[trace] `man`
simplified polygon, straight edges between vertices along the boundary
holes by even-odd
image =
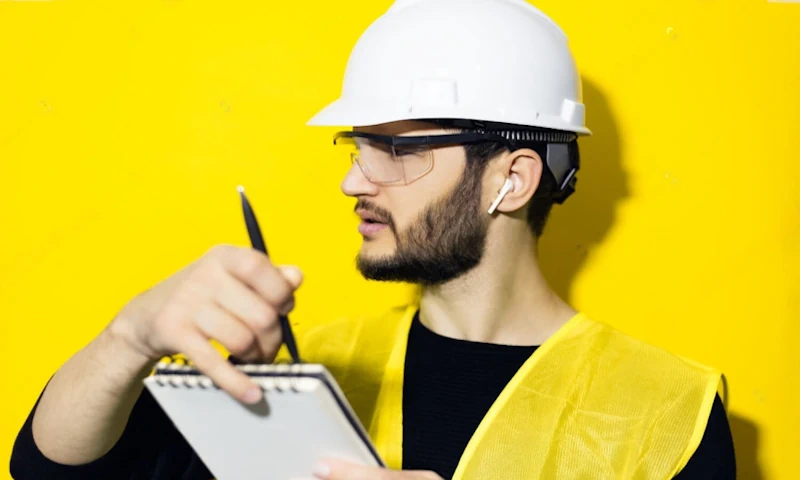
[[[400,0],[364,33],[350,57],[342,97],[312,119],[311,124],[354,126],[336,136],[337,147],[350,155],[353,165],[342,184],[343,193],[355,199],[363,241],[357,265],[366,278],[412,282],[422,286],[419,302],[376,318],[347,319],[322,326],[300,340],[306,360],[325,364],[333,372],[390,468],[385,470],[333,461],[316,467],[316,476],[327,479],[522,478],[735,478],[733,447],[724,409],[715,394],[720,374],[624,335],[575,311],[550,290],[538,267],[536,246],[553,203],[561,203],[574,191],[578,161],[577,136],[587,134],[580,96],[580,80],[563,34],[551,20],[521,0]],[[251,248],[217,247],[175,275],[132,300],[94,341],[68,361],[50,380],[17,438],[11,464],[15,478],[63,478],[208,479],[211,475],[141,385],[143,379],[161,357],[182,352],[226,391],[244,403],[258,402],[262,392],[213,349],[207,340],[215,339],[245,361],[273,361],[280,346],[279,314],[289,312],[302,275],[293,267],[277,267]]]

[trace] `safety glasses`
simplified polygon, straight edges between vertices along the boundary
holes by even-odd
[[[351,161],[357,164],[364,175],[372,183],[383,185],[407,185],[428,173],[433,167],[433,148],[484,142],[498,142],[513,149],[513,141],[499,135],[486,132],[466,132],[462,133],[424,136],[393,136],[351,131],[338,132],[334,137],[334,144],[347,150]]]

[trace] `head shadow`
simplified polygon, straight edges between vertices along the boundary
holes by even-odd
[[[750,420],[734,413],[729,415],[729,421],[732,434],[736,459],[737,477],[752,480],[761,480],[765,478],[758,461],[759,433],[758,426]]]
[[[621,137],[611,108],[599,87],[584,77],[582,81],[583,93],[588,128],[592,131],[592,135],[579,140],[581,167],[577,175],[576,192],[561,205],[554,206],[539,243],[539,262],[544,275],[555,292],[570,303],[572,285],[592,249],[601,244],[613,225],[619,203],[629,195],[628,180],[621,163]]]

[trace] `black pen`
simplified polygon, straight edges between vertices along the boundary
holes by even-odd
[[[268,256],[267,249],[258,223],[254,212],[245,194],[244,187],[239,186],[238,190],[240,194],[245,221],[249,237],[253,248]],[[294,363],[301,363],[299,354],[293,333],[287,315],[279,315],[279,321],[281,326],[283,343],[285,344]]]

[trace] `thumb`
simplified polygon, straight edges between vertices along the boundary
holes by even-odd
[[[318,479],[329,480],[374,480],[377,478],[386,478],[383,470],[377,467],[362,466],[358,464],[332,459],[328,459],[314,468],[314,474]]]
[[[290,284],[295,289],[299,288],[303,281],[303,276],[302,272],[298,267],[290,265],[277,267],[283,276]]]

